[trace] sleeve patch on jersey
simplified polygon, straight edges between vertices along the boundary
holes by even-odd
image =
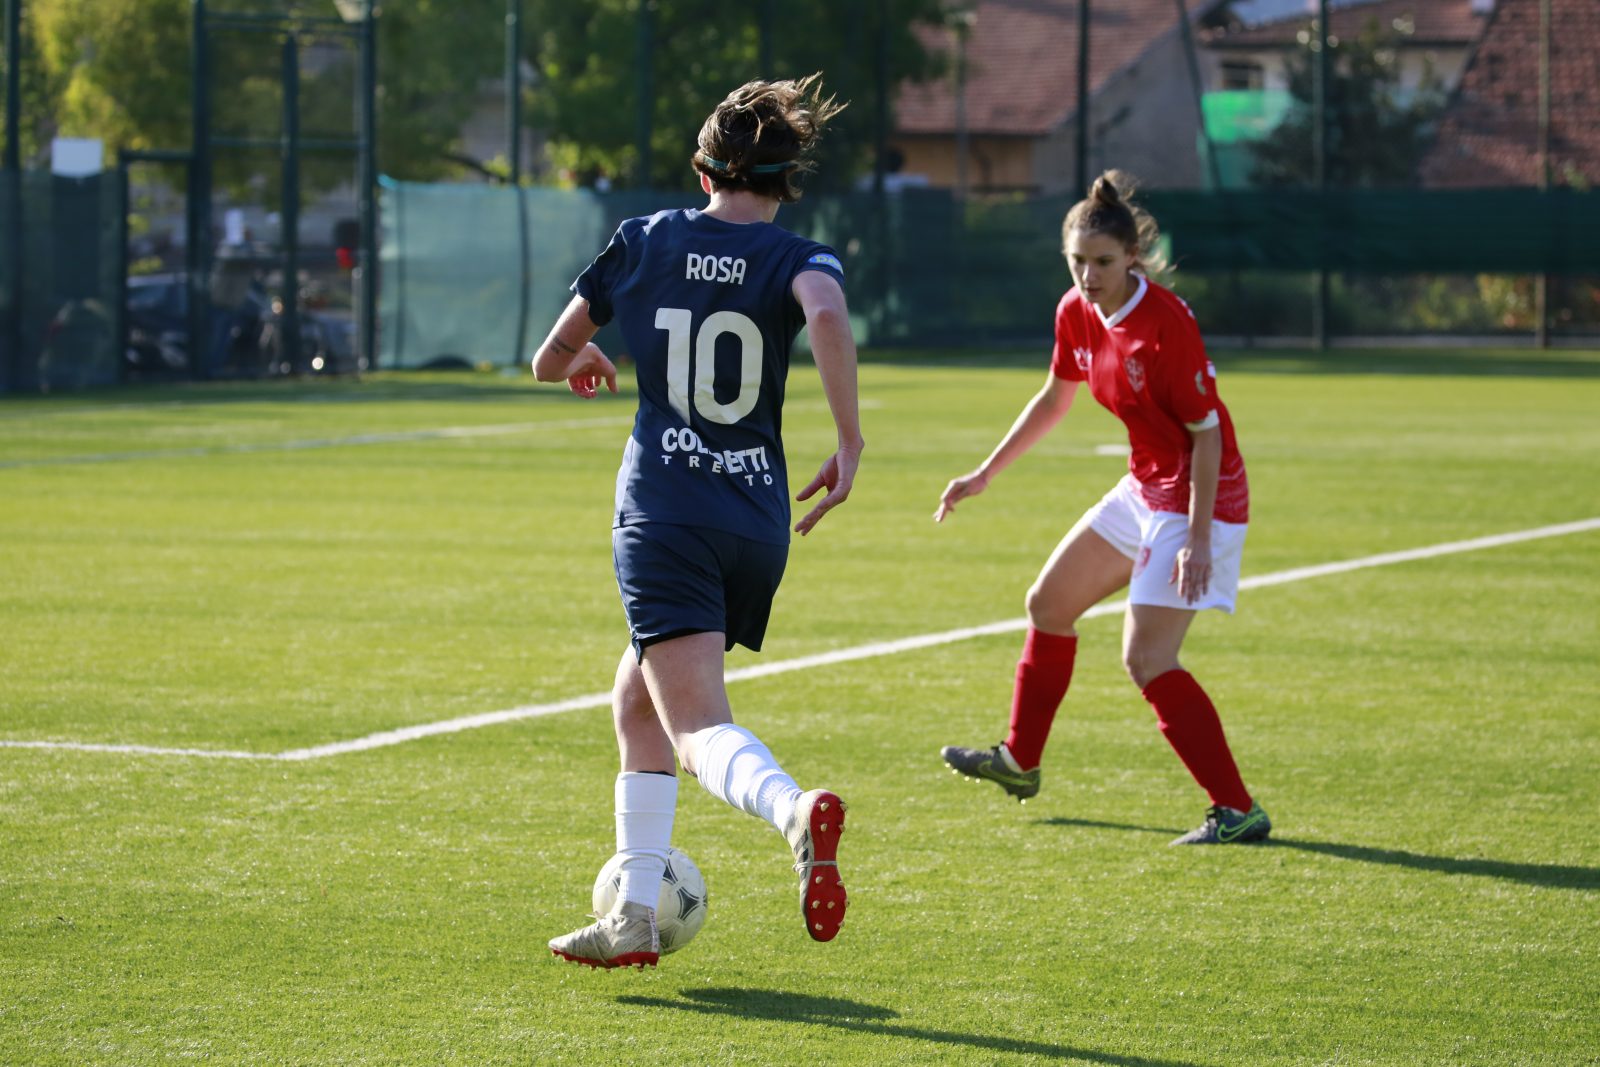
[[[826,253],[819,253],[810,257],[807,262],[809,264],[831,267],[842,275],[844,273],[841,262],[836,256]]]
[[[1197,391],[1202,397],[1208,394],[1204,383],[1204,371],[1197,371],[1194,380]]]

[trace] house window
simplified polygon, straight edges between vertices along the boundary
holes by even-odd
[[[1264,88],[1264,72],[1260,63],[1247,60],[1230,60],[1221,62],[1221,89],[1226,90],[1258,90]]]

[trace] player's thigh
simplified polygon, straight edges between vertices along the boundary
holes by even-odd
[[[707,727],[732,721],[724,681],[724,634],[719,631],[703,631],[664,639],[647,645],[643,650],[641,669],[652,700],[663,725],[676,742],[685,736]]]
[[[1233,613],[1237,599],[1243,550],[1248,525],[1213,521],[1211,525],[1211,548],[1212,570],[1204,593],[1191,602],[1184,598],[1173,571],[1180,554],[1188,542],[1189,526],[1187,515],[1169,512],[1151,512],[1144,515],[1138,552],[1129,587],[1129,602],[1133,604],[1193,610],[1216,609]]]
[[[1026,605],[1030,623],[1049,632],[1069,632],[1079,618],[1093,606],[1127,585],[1134,562],[1094,527],[1087,514],[1061,541],[1048,559],[1028,593]]]
[[[1179,652],[1196,612],[1191,609],[1130,603],[1125,613],[1123,633],[1123,663],[1132,680],[1142,688],[1161,674],[1178,667]]]

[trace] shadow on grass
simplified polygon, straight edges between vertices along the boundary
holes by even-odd
[[[681,991],[682,1000],[632,995],[618,996],[617,1002],[625,1005],[678,1010],[756,1020],[818,1025],[952,1046],[951,1056],[958,1054],[953,1049],[975,1049],[987,1052],[1044,1056],[1054,1061],[1117,1065],[1121,1067],[1194,1067],[1183,1062],[1122,1055],[1041,1042],[900,1025],[893,1023],[899,1014],[890,1009],[844,999],[756,989],[706,988]]]
[[[1551,888],[1600,890],[1600,868],[1550,864],[1517,863],[1487,859],[1469,859],[1433,856],[1406,851],[1324,842],[1313,842],[1273,837],[1266,843],[1268,847],[1289,848],[1362,862],[1389,865],[1449,874],[1484,876]]]
[[[1449,874],[1488,877],[1551,888],[1600,891],[1600,868],[1552,864],[1519,863],[1480,858],[1472,859],[1426,855],[1408,851],[1326,842],[1306,841],[1280,837],[1273,837],[1256,847],[1292,849],[1355,861]],[[1040,820],[1045,825],[1071,826],[1176,836],[1182,832],[1174,829],[1061,817]]]
[[[1130,824],[1064,817],[1053,817],[1048,819],[1038,820],[1043,825],[1067,826],[1119,830],[1156,834],[1172,837],[1180,836],[1187,830],[1162,827],[1139,826]]]

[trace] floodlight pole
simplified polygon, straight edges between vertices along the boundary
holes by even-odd
[[[1207,175],[1212,191],[1220,192],[1223,184],[1216,148],[1208,130],[1203,100],[1204,92],[1202,79],[1198,63],[1186,0],[1176,0],[1179,27],[1195,101],[1200,137],[1207,159]]]
[[[874,322],[874,340],[886,332],[888,298],[890,285],[889,225],[886,190],[890,114],[890,85],[891,39],[889,0],[877,0],[875,83],[875,156],[872,191],[875,254],[876,314]]]
[[[967,8],[953,14],[953,28],[956,39],[955,87],[956,165],[955,179],[957,200],[965,201],[969,194],[969,175],[970,135],[967,108],[968,45],[976,15],[975,9]]]
[[[520,70],[522,1],[518,0],[507,0],[505,23],[505,78],[508,168],[508,179],[511,185],[519,185],[521,174],[521,93]]]
[[[210,376],[210,361],[208,352],[210,316],[209,271],[212,235],[211,216],[212,184],[210,136],[209,47],[205,0],[191,0],[192,32],[191,77],[191,161],[189,169],[186,268],[189,299],[188,346],[191,375],[203,379]]]
[[[1540,34],[1538,121],[1538,187],[1542,193],[1548,193],[1552,184],[1550,156],[1551,98],[1550,58],[1551,32],[1551,0],[1539,0]],[[1535,312],[1536,318],[1535,343],[1539,349],[1549,348],[1548,306],[1549,272],[1542,269],[1535,277]]]
[[[773,30],[774,0],[761,0],[758,13],[758,73],[760,77],[770,79],[775,77],[773,66]]]
[[[1313,305],[1313,334],[1317,349],[1326,349],[1328,345],[1327,317],[1329,298],[1329,275],[1327,267],[1328,115],[1330,80],[1329,0],[1318,0],[1318,15],[1313,76],[1313,128],[1312,135],[1314,182],[1318,193],[1319,243],[1319,259]]]
[[[21,0],[5,0],[5,47],[6,81],[5,132],[6,141],[3,165],[7,172],[16,173],[20,171],[20,66]]]
[[[1076,146],[1075,196],[1086,197],[1089,187],[1089,132],[1090,86],[1089,72],[1091,28],[1090,11],[1090,0],[1080,0],[1078,10],[1077,71],[1076,98],[1077,107]]]
[[[372,370],[378,367],[378,354],[376,349],[378,248],[377,233],[377,121],[376,117],[377,43],[374,0],[362,0],[360,30],[360,75],[358,121],[358,181],[359,189],[358,212],[361,246],[359,270],[357,281],[359,350]]]
[[[636,25],[636,74],[637,100],[636,123],[637,184],[640,189],[648,188],[651,180],[652,160],[653,91],[652,74],[655,29],[654,22],[654,0],[639,0]]]
[[[6,86],[4,171],[7,176],[6,190],[8,201],[6,215],[11,223],[7,228],[5,253],[7,265],[9,315],[7,323],[6,358],[0,365],[0,392],[20,386],[22,379],[22,257],[20,131],[21,0],[5,0],[5,40]]]
[[[298,294],[300,189],[299,182],[299,81],[300,73],[297,35],[292,30],[284,36],[282,46],[282,173],[280,242],[283,256],[282,312],[279,317],[281,345],[279,359],[294,373],[301,371],[301,325]]]

